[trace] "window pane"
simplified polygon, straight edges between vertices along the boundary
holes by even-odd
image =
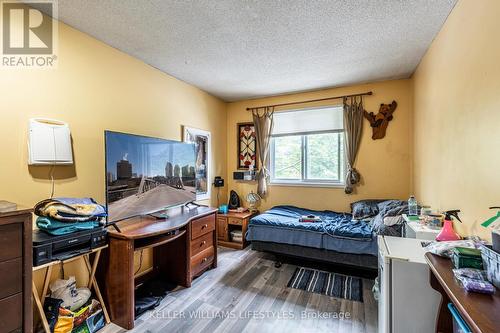
[[[279,137],[273,138],[274,142],[274,178],[279,179],[301,179],[302,171],[301,163],[302,145],[302,140],[301,136],[289,136],[285,137]]]
[[[307,179],[342,181],[343,167],[343,133],[327,133],[325,134],[315,134],[307,135]]]
[[[339,133],[339,139],[340,155],[340,159],[339,163],[340,167],[340,177],[339,182],[340,180],[343,184],[345,181],[345,156],[344,137],[344,133]]]

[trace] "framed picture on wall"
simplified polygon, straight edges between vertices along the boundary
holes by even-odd
[[[247,170],[251,167],[256,171],[258,167],[257,144],[256,139],[255,127],[252,121],[247,123],[237,123],[237,168]]]
[[[210,159],[211,153],[211,135],[209,131],[183,126],[183,142],[195,143],[196,159],[195,169],[196,177],[196,184],[197,200],[206,200],[210,199],[210,167],[211,163]]]

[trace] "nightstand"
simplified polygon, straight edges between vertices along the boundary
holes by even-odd
[[[418,220],[411,220],[406,214],[402,214],[405,221],[404,232],[406,238],[414,238],[426,240],[434,240],[440,232],[441,232],[442,228],[432,228],[426,225],[421,224]]]
[[[217,232],[218,244],[222,246],[237,249],[241,249],[245,248],[248,244],[245,238],[245,235],[247,231],[249,220],[260,213],[258,211],[254,212],[247,211],[242,213],[230,212],[223,214],[219,213],[217,216]],[[231,232],[236,230],[241,231],[242,235],[242,241],[233,241],[231,236]]]

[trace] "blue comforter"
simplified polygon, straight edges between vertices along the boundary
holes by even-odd
[[[300,230],[311,231],[327,234],[333,237],[348,238],[360,240],[373,240],[373,230],[369,223],[358,221],[352,221],[352,214],[343,213],[339,213],[331,211],[317,211],[300,208],[292,206],[275,206],[269,210],[251,219],[250,225],[259,225],[283,227],[287,227]],[[320,217],[322,221],[309,223],[305,222],[299,222],[301,215],[315,215]]]

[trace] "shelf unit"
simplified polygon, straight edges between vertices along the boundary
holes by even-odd
[[[441,232],[442,228],[434,228],[420,223],[420,218],[416,220],[410,218],[407,214],[402,214],[405,221],[404,234],[406,238],[414,238],[426,240],[431,240],[431,241],[435,240],[439,233]]]
[[[83,254],[63,260],[53,261],[39,266],[33,267],[33,272],[44,269],[46,269],[41,295],[40,295],[33,280],[32,284],[32,292],[36,307],[39,313],[45,333],[51,333],[50,328],[43,309],[44,302],[47,295],[53,268],[55,265],[63,265],[76,260],[83,259],[84,262],[89,274],[89,281],[87,287],[90,289],[94,289],[95,295],[101,306],[107,326],[111,322],[97,282],[95,276],[96,271],[102,250],[109,246],[105,245]],[[89,255],[95,254],[92,262]]]
[[[242,213],[232,212],[228,212],[227,214],[223,214],[219,213],[217,216],[217,232],[218,244],[221,246],[227,247],[235,249],[241,249],[245,248],[248,244],[245,237],[248,228],[248,224],[251,218],[259,214],[258,210],[254,212],[247,211]],[[242,230],[242,242],[231,241],[231,237],[230,233],[234,230]]]

